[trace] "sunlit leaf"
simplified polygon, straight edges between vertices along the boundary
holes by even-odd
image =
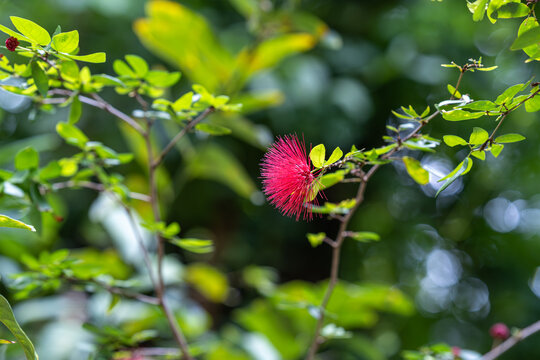
[[[54,36],[52,40],[52,48],[60,52],[67,53],[71,53],[75,51],[78,47],[79,43],[79,34],[77,30],[68,32],[60,33]]]
[[[419,161],[413,158],[406,156],[405,155],[402,159],[406,167],[408,173],[418,184],[422,185],[426,185],[429,181],[429,172],[424,169],[421,165]]]
[[[13,219],[5,215],[0,215],[0,228],[3,227],[21,229],[29,230],[35,233],[36,229],[34,227],[34,226],[26,224],[18,220]]]
[[[323,167],[325,162],[325,147],[323,144],[319,144],[311,149],[309,156],[314,167],[319,168]]]
[[[512,143],[521,141],[526,139],[523,135],[517,134],[503,134],[505,135],[501,135],[496,138],[495,137],[495,142],[498,143]]]
[[[0,322],[2,322],[14,336],[19,344],[22,346],[27,360],[38,360],[38,356],[35,350],[34,346],[31,341],[25,333],[17,322],[14,316],[13,312],[9,303],[4,297],[0,295]]]
[[[32,21],[23,18],[12,16],[10,18],[13,24],[18,31],[33,42],[37,43],[41,45],[48,45],[51,40],[50,34],[42,27]]]
[[[26,147],[18,152],[15,157],[15,168],[19,170],[36,169],[39,165],[39,155],[37,151],[32,147]]]
[[[477,127],[474,127],[469,139],[469,143],[473,145],[479,145],[484,143],[489,137],[489,133],[485,130],[481,128]]]
[[[217,269],[209,265],[201,263],[197,263],[191,264],[187,267],[185,277],[186,281],[190,284],[209,300],[216,302],[222,302],[226,299],[229,289],[228,281],[224,274]]]
[[[316,247],[322,244],[324,240],[326,237],[326,233],[322,232],[318,232],[320,233],[307,233],[306,236],[308,240],[312,247]]]
[[[458,136],[452,135],[445,135],[444,137],[443,135],[443,140],[448,146],[453,147],[459,145],[468,145],[467,141]]]
[[[482,117],[485,114],[482,112],[470,112],[462,110],[456,110],[446,111],[442,110],[442,115],[445,120],[452,121],[459,121],[475,119]]]
[[[329,158],[324,164],[324,166],[328,166],[335,163],[336,162],[343,156],[343,152],[338,146],[332,153]]]

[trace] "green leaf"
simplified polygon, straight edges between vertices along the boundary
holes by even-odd
[[[312,247],[314,247],[314,248],[322,244],[324,240],[326,237],[326,233],[322,232],[318,232],[320,233],[307,233],[306,236]]]
[[[478,145],[482,144],[487,140],[489,139],[489,133],[485,130],[481,128],[477,127],[474,127],[472,132],[470,136],[469,143],[473,145]]]
[[[512,50],[517,50],[526,48],[540,43],[540,27],[534,27],[520,34],[513,43],[510,48]]]
[[[493,66],[489,67],[479,67],[474,70],[486,72],[492,71],[498,68],[498,66]]]
[[[217,125],[205,123],[200,123],[195,126],[196,130],[204,132],[210,135],[216,136],[227,135],[231,133],[231,130],[225,127]]]
[[[1,31],[7,34],[16,38],[20,41],[24,41],[27,42],[32,43],[33,41],[29,39],[25,36],[8,28],[3,25],[0,24],[0,31]]]
[[[527,112],[535,112],[540,110],[540,95],[538,94],[536,95],[525,102],[525,108]],[[536,90],[538,90],[538,87],[536,87]]]
[[[497,17],[506,19],[511,18],[517,18],[527,16],[531,12],[530,8],[526,5],[522,3],[516,1],[512,2],[502,5],[497,11]]]
[[[187,251],[199,254],[211,253],[214,249],[213,242],[212,240],[204,240],[192,238],[184,238],[180,239],[176,238],[169,241],[172,242],[171,243]]]
[[[0,215],[0,228],[3,227],[21,229],[30,230],[28,231],[36,232],[36,229],[31,225],[26,224],[18,220],[16,220],[5,215]],[[1,314],[1,310],[0,308],[0,312]]]
[[[68,121],[69,124],[74,124],[78,122],[81,116],[82,112],[82,104],[79,98],[79,96],[75,96],[72,101],[69,114]]]
[[[491,152],[496,159],[502,151],[504,147],[504,145],[500,144],[493,144],[491,147]]]
[[[31,64],[31,68],[32,76],[34,80],[34,82],[39,92],[43,97],[47,97],[47,94],[49,89],[48,78],[44,71],[39,65],[37,61],[32,61]]]
[[[314,167],[318,168],[322,168],[324,166],[325,160],[325,147],[322,143],[312,148],[309,155],[310,158]]]
[[[490,101],[484,100],[479,100],[481,101],[476,101],[463,105],[462,105],[458,108],[463,109],[467,109],[479,111],[494,111],[499,109],[499,107],[494,103]]]
[[[177,100],[174,102],[172,106],[174,110],[178,112],[179,111],[192,109],[191,108],[193,96],[193,92],[190,91],[182,96]]]
[[[48,32],[43,28],[37,24],[32,21],[23,18],[12,16],[10,18],[13,24],[18,31],[33,42],[37,43],[44,46],[47,45],[51,42],[51,38]]]
[[[449,85],[448,83],[447,88],[451,96],[455,98],[460,99],[462,97],[460,92],[453,86],[450,83]]]
[[[460,176],[468,171],[472,165],[472,160],[468,157],[463,161],[448,175],[444,178],[440,180],[438,181],[440,181],[446,178],[446,180],[444,184],[440,187],[435,196],[436,197],[449,186]]]
[[[149,67],[147,63],[142,57],[135,55],[126,55],[125,58],[128,63],[134,71],[139,78],[144,78],[147,74],[149,70]]]
[[[446,111],[442,110],[442,115],[445,120],[452,121],[459,121],[475,119],[482,117],[485,114],[482,112],[470,112],[462,110],[456,110]]]
[[[57,133],[68,143],[72,145],[76,146],[84,150],[86,144],[89,140],[85,134],[79,129],[73,125],[68,123],[61,122],[57,124],[56,129]]]
[[[484,17],[484,16],[486,9],[486,5],[488,0],[478,0],[473,3],[467,2],[467,5],[469,9],[473,14],[473,20],[476,22],[481,21]]]
[[[526,32],[535,28],[540,28],[538,21],[535,17],[527,17],[521,24],[518,30],[518,37]],[[535,59],[540,59],[540,44],[538,43],[531,44],[533,45],[523,47],[522,49],[530,58]]]
[[[201,263],[187,265],[185,280],[190,284],[209,300],[216,302],[223,302],[227,296],[229,288],[228,281],[225,275],[217,269],[209,265]]]
[[[501,105],[507,103],[512,100],[515,96],[517,94],[521,91],[526,87],[526,84],[517,84],[512,86],[511,86],[505,90],[502,94],[498,96],[495,102],[497,104]]]
[[[418,184],[422,185],[426,185],[429,181],[429,172],[424,169],[421,165],[419,161],[413,158],[406,156],[405,155],[402,159],[406,167],[408,173]]]
[[[166,71],[154,70],[149,70],[144,79],[151,85],[154,86],[164,88],[172,86],[177,83],[181,76],[180,72],[174,72],[170,73]]]
[[[36,169],[39,165],[39,154],[34,148],[30,147],[26,147],[18,152],[15,157],[15,168],[20,171],[30,169]]]
[[[512,143],[521,141],[526,139],[525,137],[519,134],[516,134],[512,133],[510,134],[505,134],[497,137],[495,140],[496,143]]]
[[[8,340],[3,339],[0,339],[0,344],[14,344],[17,342]]]
[[[318,181],[320,186],[320,190],[323,190],[332,186],[342,181],[343,180],[346,173],[344,170],[340,170],[332,173],[325,174],[318,179]]]
[[[2,322],[14,336],[17,340],[18,343],[22,346],[27,360],[38,360],[38,356],[35,351],[35,349],[31,341],[25,333],[17,322],[14,316],[13,312],[9,303],[4,297],[0,295],[0,322]]]
[[[481,150],[483,151],[477,150],[475,150],[471,152],[471,155],[481,160],[485,160],[486,156],[485,151]]]
[[[335,163],[336,162],[343,156],[343,152],[338,146],[332,153],[328,160],[324,163],[324,166],[328,166]]]
[[[468,145],[467,141],[458,136],[452,135],[445,135],[444,137],[443,135],[443,140],[448,146],[453,147],[459,145]]]
[[[376,233],[372,232],[353,232],[347,235],[347,236],[357,241],[362,242],[369,242],[378,241],[380,240],[380,236]]]
[[[86,55],[78,55],[64,54],[66,55],[70,58],[76,60],[84,62],[95,63],[102,63],[106,62],[106,54],[103,52],[97,52],[99,53],[95,53]]]
[[[65,53],[72,53],[78,48],[79,44],[79,34],[77,30],[72,31],[60,33],[54,36],[52,40],[52,48],[60,52]]]
[[[215,91],[220,87],[224,88],[230,84],[231,77],[237,74],[236,69],[242,69],[235,65],[235,61],[227,49],[223,47],[205,18],[187,7],[176,2],[166,1],[153,1],[147,3],[146,9],[147,17],[136,21],[134,25],[135,32],[144,45],[153,52],[181,69],[190,79],[194,83],[201,83],[211,91]]]

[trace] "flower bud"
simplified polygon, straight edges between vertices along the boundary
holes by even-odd
[[[19,45],[20,44],[17,38],[14,37],[10,37],[6,40],[5,44],[7,49],[12,52],[16,50],[16,49]]]
[[[489,332],[492,338],[496,339],[503,340],[507,339],[510,335],[510,332],[508,327],[503,323],[496,323],[490,328]]]

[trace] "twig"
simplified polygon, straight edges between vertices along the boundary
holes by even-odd
[[[72,180],[64,182],[58,182],[51,185],[53,190],[58,190],[70,188],[75,188],[80,187],[95,190],[101,192],[107,190],[104,185],[88,181],[77,181]],[[128,196],[134,199],[147,202],[150,202],[150,198],[148,195],[134,192],[129,192]]]
[[[337,237],[332,246],[332,255],[330,276],[329,283],[320,306],[319,316],[312,341],[309,348],[306,356],[306,360],[313,360],[316,353],[320,345],[324,342],[324,338],[319,335],[324,324],[325,312],[326,308],[331,297],[336,284],[337,284],[341,250],[342,246],[347,234],[347,227],[352,217],[364,199],[365,190],[368,182],[371,178],[381,166],[381,164],[377,164],[372,166],[369,170],[360,180],[361,182],[355,198],[355,204],[343,218],[339,219],[341,223],[339,228]],[[422,128],[428,124],[433,119],[440,114],[440,110],[438,110],[426,118],[421,120],[419,125],[409,134],[399,142],[398,146],[380,157],[386,159],[390,158],[395,153],[403,148],[405,142],[418,135]],[[462,78],[464,72],[461,72],[456,85],[454,94],[456,93]]]
[[[190,353],[187,341],[173,314],[166,301],[165,294],[165,286],[163,276],[163,264],[165,240],[158,232],[157,237],[157,270],[158,276],[155,290],[162,309],[164,313],[175,338],[186,360],[194,360]],[[161,220],[159,206],[159,202],[156,178],[156,171],[158,162],[154,161],[154,155],[151,140],[151,122],[147,119],[148,130],[143,133],[147,149],[150,193],[150,201],[154,217],[154,221],[158,224]]]
[[[79,100],[84,103],[106,111],[115,116],[121,120],[125,122],[141,134],[143,134],[144,130],[135,120],[126,114],[111,105],[96,95],[92,93],[92,98],[86,97],[88,96],[79,95]],[[58,89],[54,89],[49,91],[49,95],[61,95],[71,97],[75,92],[68,90]]]
[[[521,330],[491,350],[482,357],[482,360],[493,360],[497,358],[510,349],[518,343],[524,340],[528,337],[540,331],[540,321],[538,321]]]
[[[159,299],[154,297],[139,293],[129,290],[109,285],[96,279],[83,280],[76,278],[67,276],[63,276],[64,279],[72,283],[77,284],[84,284],[86,283],[96,285],[113,294],[119,295],[124,297],[134,299],[146,303],[154,305],[159,305]]]
[[[167,154],[184,135],[188,133],[193,127],[205,118],[210,114],[215,111],[215,108],[212,106],[202,112],[199,116],[192,120],[173,138],[151,164],[153,168],[158,167],[164,158]]]

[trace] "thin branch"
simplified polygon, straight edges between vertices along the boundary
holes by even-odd
[[[173,138],[151,164],[154,168],[158,167],[168,153],[184,135],[188,133],[191,129],[205,118],[210,114],[215,111],[215,108],[212,106],[202,112],[199,116],[192,120]]]
[[[157,269],[158,277],[155,289],[162,309],[164,313],[175,338],[186,360],[194,360],[190,353],[188,343],[173,313],[166,302],[165,293],[165,286],[163,276],[163,264],[165,240],[160,234],[157,234]],[[159,223],[161,218],[156,178],[156,171],[158,162],[154,159],[154,155],[151,140],[151,122],[147,119],[147,124],[148,130],[143,133],[146,145],[148,161],[150,196],[151,204],[155,222]]]
[[[102,192],[107,190],[103,184],[86,181],[77,181],[71,180],[64,182],[58,182],[51,185],[54,191],[64,189],[81,187]],[[148,195],[135,192],[131,192],[127,195],[131,198],[142,201],[150,202],[150,198]]]
[[[143,135],[144,129],[132,118],[128,115],[124,113],[105,101],[95,94],[91,94],[92,98],[83,95],[79,95],[79,100],[82,102],[108,112],[121,120],[125,122],[138,132]],[[49,90],[49,94],[52,95],[72,96],[75,92],[69,90],[57,89]]]
[[[159,305],[159,299],[154,297],[139,293],[126,289],[113,286],[110,285],[95,279],[82,280],[77,278],[67,276],[63,276],[63,278],[71,283],[79,285],[86,284],[92,284],[100,287],[112,294],[119,295],[124,297],[134,299],[146,303],[154,305]]]
[[[340,219],[341,223],[339,228],[337,237],[332,246],[332,255],[330,276],[329,283],[320,306],[319,307],[319,314],[313,338],[305,359],[308,360],[313,360],[318,349],[325,339],[320,335],[324,322],[326,308],[331,297],[338,280],[341,249],[347,234],[347,227],[353,215],[364,200],[364,196],[368,182],[371,178],[381,166],[381,164],[377,164],[372,166],[366,174],[361,178],[361,182],[356,195],[354,205],[345,216]],[[438,110],[426,118],[421,120],[418,126],[404,138],[399,141],[398,146],[382,156],[383,159],[387,159],[404,147],[404,143],[419,134],[422,129],[433,119],[440,114],[440,110]],[[464,72],[461,72],[456,85],[454,94],[457,93]]]
[[[524,340],[530,336],[540,331],[540,321],[538,321],[521,330],[491,350],[482,357],[482,360],[493,360],[497,358],[509,350],[518,343]]]

